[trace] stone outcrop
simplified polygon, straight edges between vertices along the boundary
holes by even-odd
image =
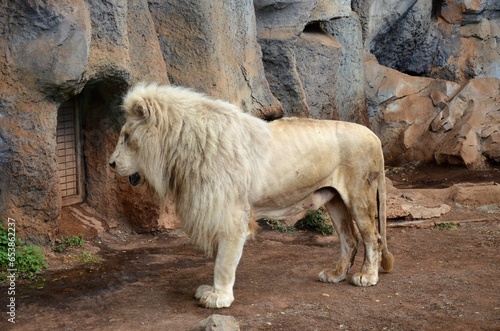
[[[364,82],[364,70],[362,64],[363,53],[361,27],[357,14],[350,11],[348,1],[316,1],[287,2],[255,1],[259,43],[262,48],[265,73],[272,92],[281,102],[286,116],[303,116],[324,119],[338,119],[367,124]]]
[[[444,218],[448,220],[459,221],[468,219],[470,216],[469,212],[474,211],[485,213],[486,219],[490,219],[487,214],[493,214],[498,211],[498,197],[500,194],[500,185],[494,182],[486,183],[463,183],[455,184],[450,187],[438,189],[417,189],[413,188],[401,189],[395,188],[392,184],[391,180],[387,179],[387,219],[401,221],[406,220],[423,220]]]
[[[171,83],[191,87],[218,98],[222,98],[238,105],[245,111],[264,118],[274,118],[282,115],[281,105],[271,93],[264,75],[261,52],[256,39],[256,25],[252,0],[230,0],[211,2],[192,0],[170,0],[166,1],[149,1],[149,7],[152,14]]]
[[[463,87],[453,82],[428,78],[410,76],[378,64],[371,60],[366,62],[367,92],[371,125],[381,138],[387,163],[397,165],[418,161],[425,163],[433,162],[464,165],[471,169],[484,168],[499,161],[500,111],[500,80],[495,78],[480,78],[471,80]]]
[[[500,56],[497,45],[500,37],[500,2],[491,0],[473,1],[449,0],[438,1],[416,0],[371,0],[367,1],[353,0],[353,8],[361,16],[366,48],[375,55],[381,64],[404,72],[449,80],[461,83],[475,77],[493,77],[500,78]]]
[[[303,32],[300,37],[292,35],[283,38],[267,39],[259,39],[263,52],[266,75],[273,93],[281,102],[287,116],[301,116],[325,119],[338,118],[338,107],[335,103],[335,93],[341,55],[341,45],[329,34],[319,31]]]
[[[229,316],[217,314],[214,314],[201,321],[196,324],[196,325],[189,329],[189,331],[239,331],[240,329],[239,324],[233,316]]]
[[[484,167],[486,160],[500,162],[500,80],[492,78],[471,79],[438,115],[431,124],[431,130],[434,134],[443,135],[436,146],[435,157],[437,163],[465,164],[469,168],[479,168]]]

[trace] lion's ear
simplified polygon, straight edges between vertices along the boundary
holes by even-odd
[[[146,123],[151,124],[158,127],[158,108],[157,110],[158,105],[154,102],[149,102],[145,99],[141,99],[134,104],[131,109],[131,115],[137,118],[142,120]]]
[[[144,100],[143,99],[138,101],[132,106],[131,111],[133,116],[141,119],[148,120],[150,117],[150,113],[146,104]]]

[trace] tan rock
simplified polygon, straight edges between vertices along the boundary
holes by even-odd
[[[476,207],[488,205],[495,205],[500,206],[500,183],[491,183],[473,184],[464,183],[462,184],[458,184],[453,186],[451,190],[450,196],[451,200],[458,204],[465,206],[472,207],[476,208]]]
[[[452,208],[446,204],[442,204],[437,207],[428,207],[417,205],[404,204],[400,207],[411,215],[412,219],[428,219],[438,217],[449,212]]]
[[[464,164],[470,169],[487,167],[486,158],[497,159],[497,153],[495,149],[498,145],[496,132],[500,131],[500,99],[499,95],[500,89],[500,79],[487,78],[470,81],[432,122],[431,129],[440,136],[434,155],[437,163],[447,163]]]

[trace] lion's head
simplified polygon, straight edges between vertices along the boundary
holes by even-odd
[[[154,186],[158,193],[163,193],[163,190],[156,186],[154,182],[157,176],[151,176],[150,173],[163,173],[158,167],[158,159],[162,159],[162,152],[159,148],[160,145],[159,140],[161,136],[166,134],[162,128],[164,122],[161,109],[156,96],[157,90],[157,85],[138,85],[127,94],[124,99],[123,106],[125,111],[126,121],[121,130],[117,144],[113,153],[110,158],[109,163],[112,168],[116,169],[117,173],[122,176],[128,176],[130,183],[134,186],[138,184],[144,179]]]

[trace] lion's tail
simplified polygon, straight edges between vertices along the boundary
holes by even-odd
[[[387,243],[386,228],[386,184],[384,171],[382,170],[380,177],[379,175],[378,184],[377,196],[378,206],[378,220],[379,232],[381,236],[382,242],[382,256],[381,267],[387,272],[392,271],[394,263],[394,258],[393,254],[388,251]]]

